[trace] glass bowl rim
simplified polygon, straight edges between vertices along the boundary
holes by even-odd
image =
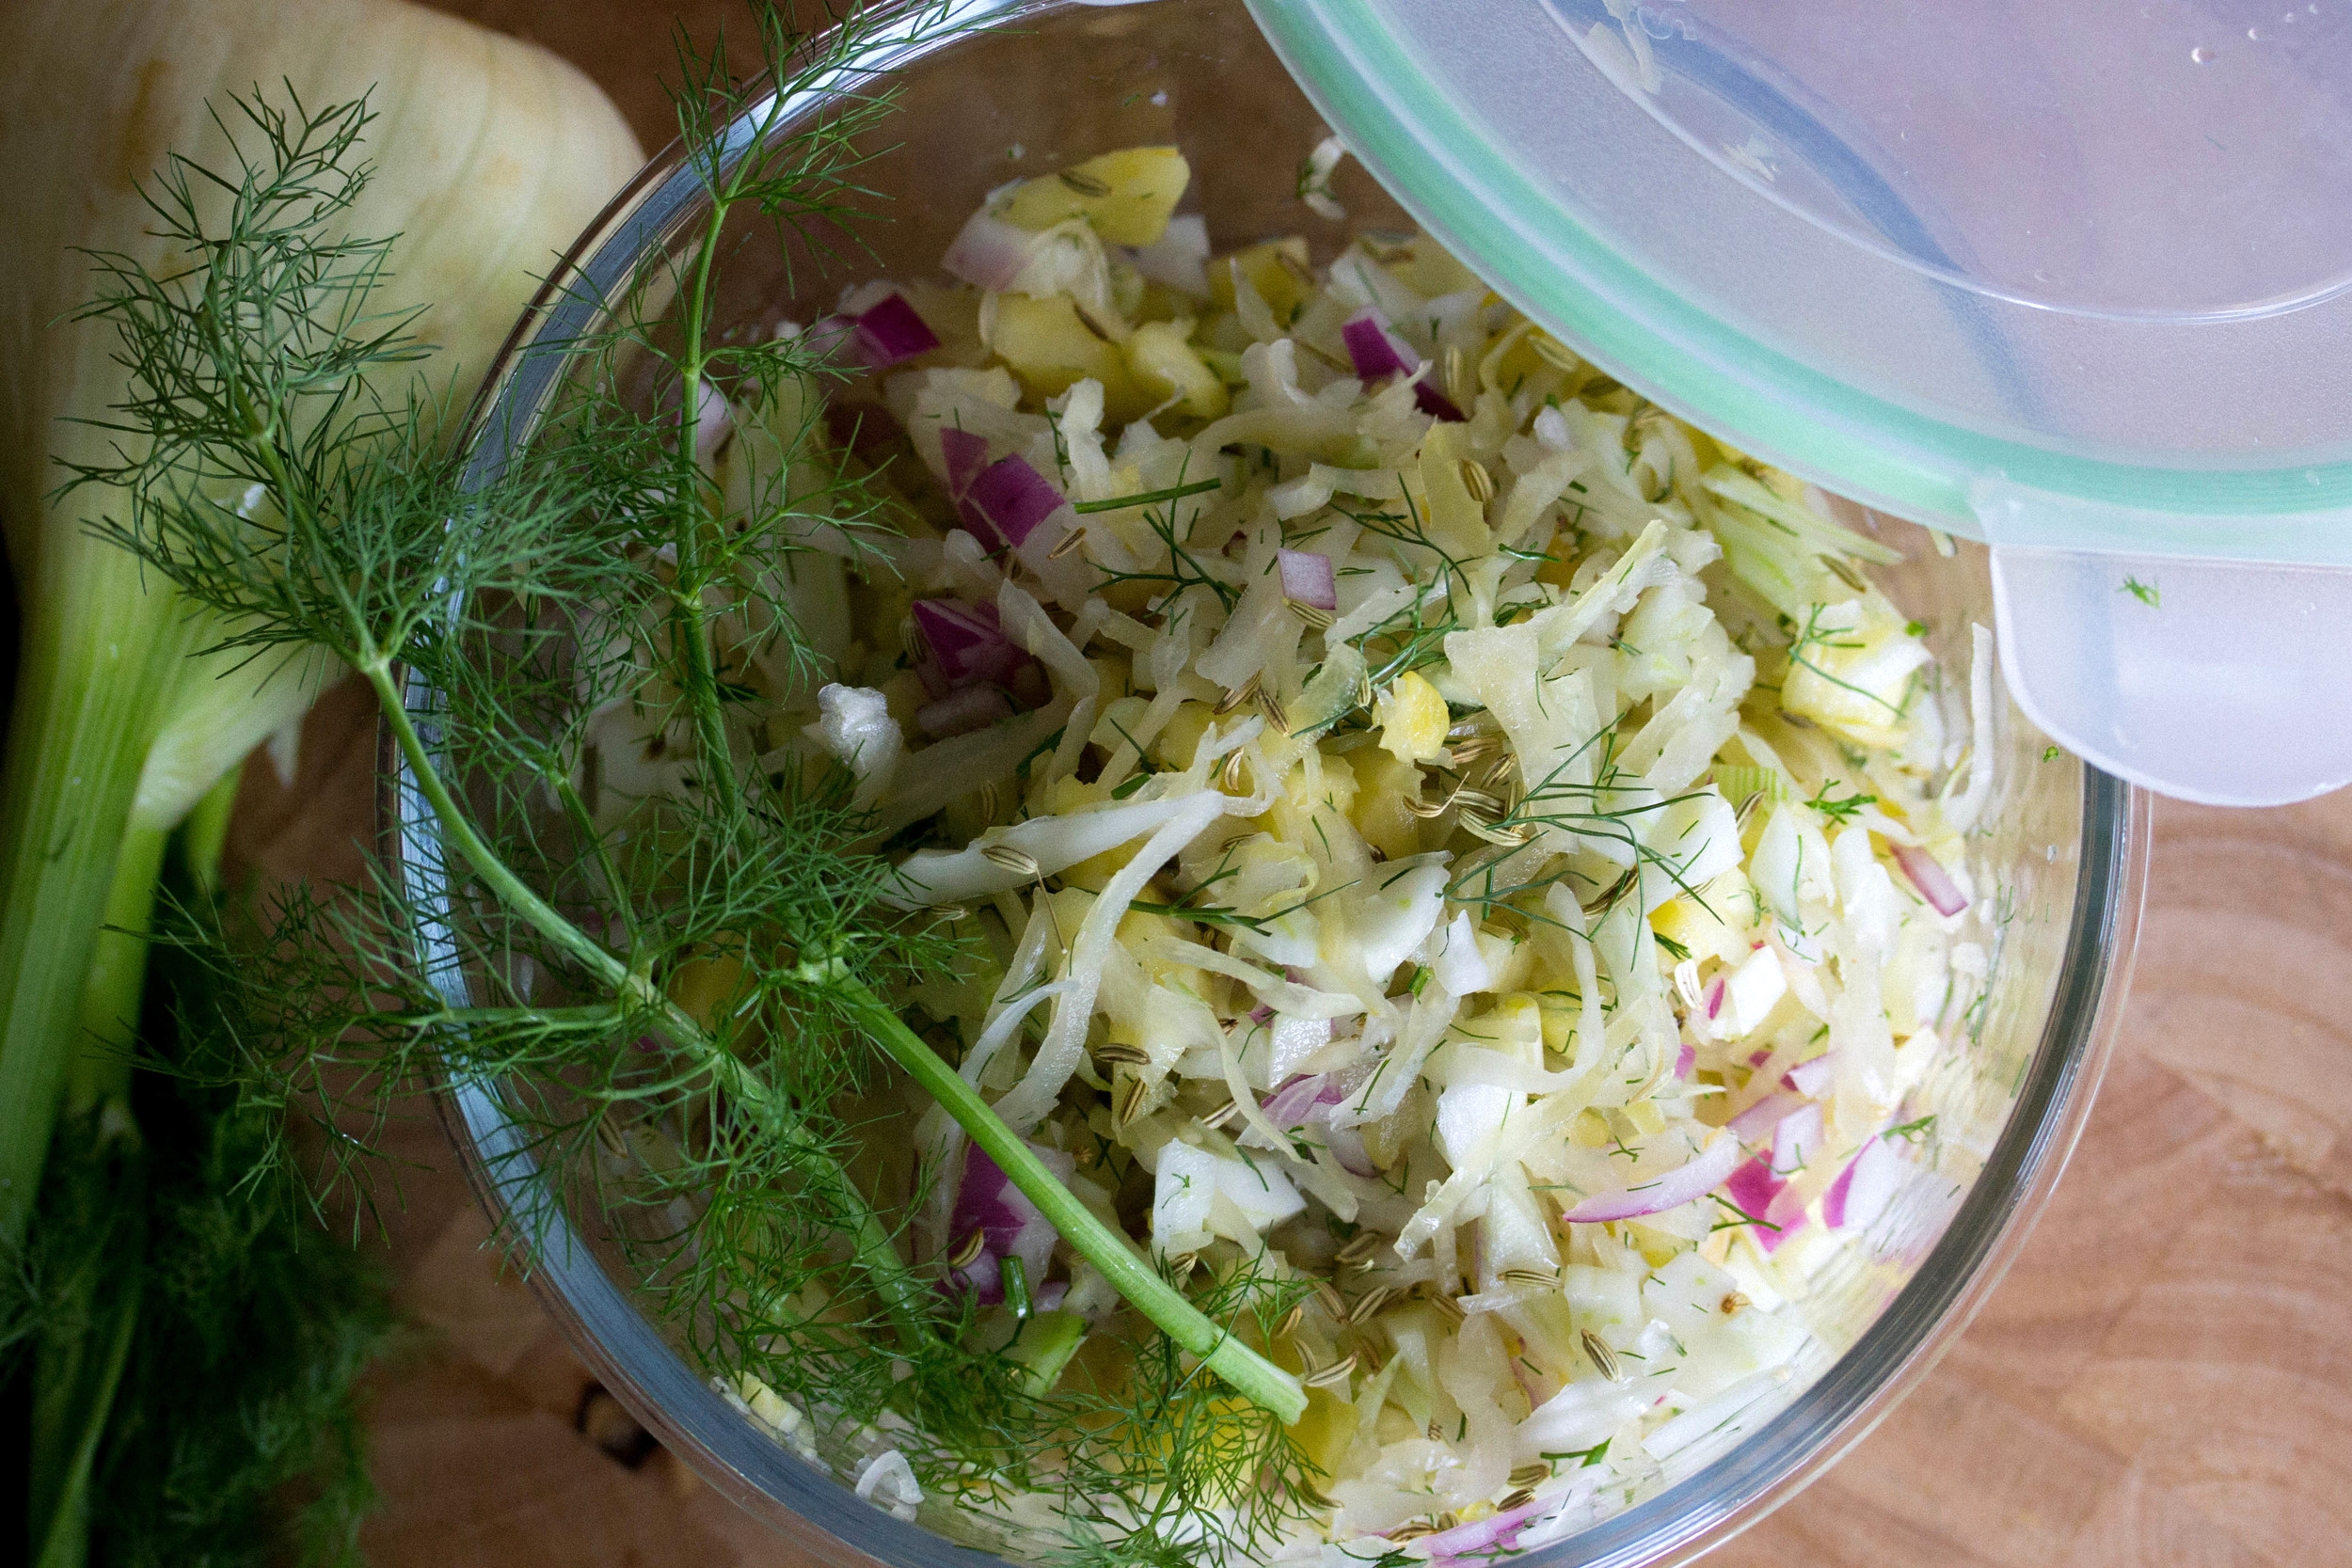
[[[2086,764],[2082,770],[2082,838],[2065,945],[2042,1037],[1994,1149],[1929,1255],[1860,1338],[1784,1409],[1704,1470],[1555,1544],[1524,1554],[1527,1568],[1565,1568],[1567,1549],[1594,1568],[1688,1562],[1765,1515],[1861,1440],[1955,1341],[2020,1250],[2079,1137],[2118,1033],[2136,947],[2148,862],[2149,797]],[[592,1371],[654,1435],[739,1507],[807,1544],[902,1568],[987,1568],[1004,1560],[891,1516],[766,1435],[686,1363],[575,1234],[487,1083],[451,1077],[436,1085],[436,1103],[485,1210],[509,1233],[544,1238],[525,1269],[543,1303]],[[559,262],[503,345],[476,401],[467,437],[467,488],[485,487],[532,437],[565,372],[561,345],[575,340],[642,259],[691,214],[703,189],[674,143],[626,186]],[[902,71],[954,42],[972,23],[1073,7],[1088,0],[886,0],[870,70]],[[446,908],[449,888],[432,844],[432,816],[406,764],[388,745],[380,767],[379,824],[408,895],[426,908]],[[466,1002],[466,980],[453,951],[427,955],[434,982],[457,1004]],[[723,157],[739,158],[764,101],[727,128]],[[437,694],[412,674],[403,689],[412,713],[430,714]],[[946,14],[959,25],[945,34],[922,25]],[[822,85],[786,121],[815,109]]]

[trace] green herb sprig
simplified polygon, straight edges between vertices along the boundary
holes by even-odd
[[[170,911],[167,941],[220,960],[206,1026],[236,1048],[223,1077],[258,1107],[298,1110],[325,1127],[333,1173],[357,1181],[371,1154],[365,1131],[418,1078],[472,1081],[498,1094],[523,1138],[516,1165],[616,1231],[644,1291],[714,1376],[759,1378],[842,1441],[886,1417],[926,1485],[969,1507],[1049,1484],[1118,1552],[1212,1530],[1252,1541],[1303,1505],[1307,1480],[1282,1429],[1305,1408],[1299,1383],[1256,1350],[1279,1283],[1240,1275],[1192,1297],[1076,1198],[885,999],[897,986],[962,960],[949,926],[892,908],[846,778],[764,772],[739,692],[752,681],[806,679],[823,665],[797,620],[796,574],[839,561],[876,573],[881,499],[824,458],[812,389],[834,371],[802,341],[740,339],[719,330],[717,278],[749,229],[786,238],[840,230],[874,195],[858,182],[891,98],[866,70],[864,23],[810,40],[762,11],[759,80],[739,79],[723,53],[681,53],[680,132],[708,209],[673,251],[647,260],[590,337],[564,344],[574,390],[495,481],[469,487],[461,455],[436,449],[422,401],[384,390],[421,352],[399,319],[371,313],[385,243],[342,237],[341,220],[365,182],[366,105],[233,104],[244,152],[225,174],[175,161],[150,193],[162,227],[192,265],[160,277],[126,258],[100,258],[106,285],[88,311],[116,325],[135,391],[119,411],[121,460],[75,476],[124,487],[128,507],[94,526],[223,622],[225,649],[325,649],[373,688],[404,769],[403,857],[351,888],[292,891],[240,922]],[[984,1348],[973,1305],[908,1256],[903,1227],[926,1194],[876,1189],[867,1137],[897,1074],[940,1104],[1151,1326],[1126,1382],[1041,1391],[1020,1358]],[[628,800],[601,782],[599,714],[633,712],[674,766],[674,788]],[[696,453],[724,406],[752,499],[723,491]],[[689,973],[724,974],[716,1004],[679,1001]]]

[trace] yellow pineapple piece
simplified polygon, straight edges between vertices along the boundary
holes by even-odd
[[[1072,217],[1083,217],[1104,240],[1118,245],[1149,245],[1163,238],[1170,214],[1189,183],[1189,165],[1180,150],[1172,147],[1137,147],[1104,154],[1021,184],[998,210],[1000,218],[1036,231]]]

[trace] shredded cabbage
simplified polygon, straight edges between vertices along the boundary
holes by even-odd
[[[1863,575],[1895,552],[1821,515],[1799,483],[1663,414],[1517,315],[1427,238],[1360,240],[1315,274],[1301,240],[1216,255],[1201,219],[1125,202],[1120,153],[1067,190],[1034,182],[975,216],[963,261],[998,260],[1004,293],[907,286],[947,346],[840,392],[904,433],[880,480],[917,516],[891,578],[866,569],[823,682],[767,677],[781,767],[849,768],[906,907],[945,909],[974,942],[975,973],[902,998],[1011,1125],[1122,1199],[1136,1244],[1171,1266],[1317,1283],[1279,1332],[1295,1365],[1352,1364],[1311,1445],[1331,1504],[1293,1544],[1368,1555],[1508,1514],[1498,1547],[1553,1540],[1656,1485],[1776,1405],[1820,1368],[1804,1300],[1823,1261],[1888,1212],[1913,1167],[1887,1134],[1975,997],[1985,967],[1972,911],[1940,916],[1893,867],[1893,847],[1923,847],[1968,886],[1962,839],[1991,805],[1990,638],[1977,631],[1968,749],[1947,745],[1920,632]],[[1003,636],[1000,721],[929,743],[914,715],[947,694],[908,612],[912,598],[951,599]],[[980,444],[987,461],[1018,455],[1080,510],[1052,549],[993,549],[959,502]],[[907,1192],[951,1169],[961,1139],[937,1115],[898,1153]],[[1369,310],[1417,371],[1358,365],[1342,327]],[[1329,564],[1327,603],[1287,598],[1281,551]],[[1055,1266],[1099,1330],[1118,1305],[1064,1255]],[[903,1509],[917,1495],[886,1455],[860,1486]],[[914,1237],[928,1260],[954,1248],[937,1189]],[[1339,149],[1327,142],[1301,169],[1301,195],[1322,208]]]

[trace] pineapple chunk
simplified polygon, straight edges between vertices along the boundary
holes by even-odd
[[[1248,278],[1255,292],[1266,302],[1278,323],[1288,323],[1312,289],[1309,248],[1304,237],[1292,236],[1246,247],[1211,262],[1208,272],[1212,301],[1220,310],[1235,309],[1235,274]]]
[[[1345,758],[1357,779],[1356,800],[1348,816],[1364,838],[1392,861],[1420,853],[1420,819],[1407,809],[1406,802],[1420,798],[1422,774],[1411,762],[1368,747],[1355,752]]]
[[[1417,673],[1408,672],[1399,676],[1378,702],[1375,720],[1382,727],[1381,746],[1400,762],[1414,763],[1436,760],[1443,753],[1446,735],[1451,721],[1447,704],[1434,685]]]
[[[1105,418],[1118,422],[1138,418],[1157,401],[1136,383],[1119,346],[1099,335],[1085,320],[1070,297],[1058,294],[1041,299],[1016,293],[996,296],[989,344],[1034,396],[1042,398],[1059,395],[1081,379],[1094,379],[1104,388]]]
[[[1699,887],[1697,897],[1685,894],[1666,900],[1649,917],[1654,932],[1685,950],[1692,959],[1703,962],[1711,957],[1730,963],[1745,957],[1749,949],[1745,934],[1756,919],[1757,901],[1744,873],[1733,869]]]
[[[1230,408],[1231,395],[1221,379],[1207,366],[1185,340],[1189,323],[1153,321],[1137,327],[1123,346],[1124,357],[1134,378],[1159,404],[1175,398],[1180,412],[1194,419],[1212,420],[1223,416]]]
[[[1104,241],[1119,245],[1147,246],[1162,239],[1174,208],[1189,183],[1190,170],[1184,156],[1174,147],[1140,147],[1102,154],[1054,174],[1027,181],[1018,187],[997,212],[1005,221],[1037,231],[1072,217],[1083,217]]]
[[[1885,601],[1874,594],[1867,598],[1804,607],[1789,654],[1790,666],[1782,689],[1782,710],[1814,721],[1855,744],[1875,748],[1900,748],[1909,733],[1908,708],[1914,673],[1932,657]]]

